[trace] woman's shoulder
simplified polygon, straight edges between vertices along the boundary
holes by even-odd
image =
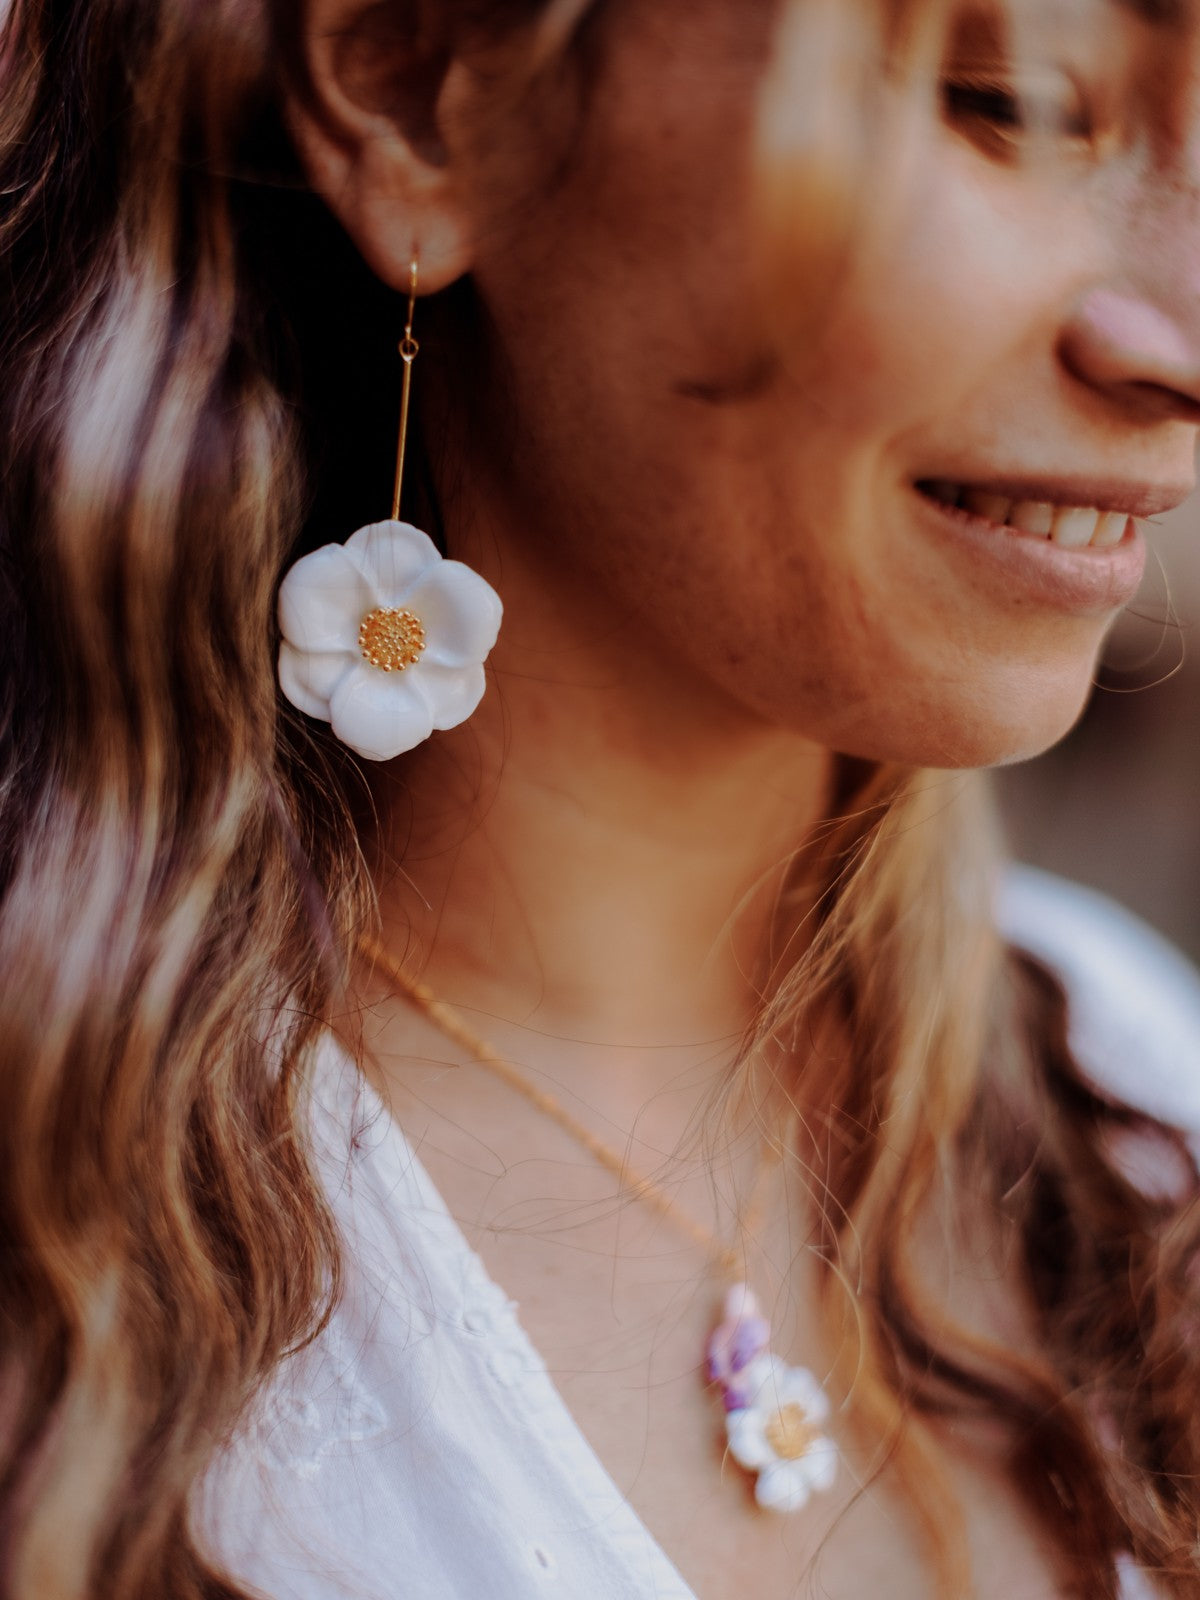
[[[1032,955],[1059,976],[1068,997],[1070,1036],[1075,1056],[1091,1078],[1105,1090],[1200,1139],[1200,973],[1176,947],[1140,919],[1097,891],[1020,865],[1007,871],[998,899],[996,918],[1007,941]]]

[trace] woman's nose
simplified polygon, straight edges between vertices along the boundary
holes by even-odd
[[[1074,377],[1110,399],[1117,407],[1144,420],[1173,419],[1200,424],[1200,276],[1198,272],[1194,296],[1177,291],[1152,298],[1132,288],[1094,287],[1081,298],[1061,336],[1059,358]]]

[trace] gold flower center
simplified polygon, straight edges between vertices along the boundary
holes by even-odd
[[[819,1437],[819,1430],[812,1425],[804,1408],[795,1402],[781,1408],[766,1425],[765,1436],[771,1448],[779,1459],[787,1461],[799,1460],[806,1456]]]
[[[406,609],[379,607],[364,616],[360,625],[359,644],[363,657],[372,665],[385,672],[400,671],[415,664],[426,647],[425,630],[418,616]]]

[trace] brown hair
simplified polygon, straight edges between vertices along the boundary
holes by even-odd
[[[337,1240],[306,1154],[302,1088],[307,1049],[329,1016],[373,899],[354,820],[364,795],[354,766],[276,700],[272,656],[275,583],[295,549],[344,533],[362,507],[353,441],[385,460],[385,438],[320,410],[321,376],[355,327],[327,327],[330,306],[378,325],[388,301],[300,183],[278,119],[279,76],[298,23],[282,0],[15,0],[4,28],[0,150],[0,570],[4,599],[0,816],[0,1224],[4,1245],[0,1588],[11,1600],[235,1595],[192,1543],[186,1507],[197,1478],[278,1361],[318,1331],[337,1288]],[[1068,1054],[1061,991],[1043,972],[1001,950],[991,926],[988,841],[974,780],[847,768],[840,808],[816,857],[816,935],[798,964],[784,948],[764,1034],[795,1039],[837,1021],[822,1120],[825,1292],[865,1434],[894,1451],[949,1595],[964,1589],[935,1423],[960,1408],[1008,1419],[1014,1474],[1091,1597],[1115,1594],[1114,1552],[1127,1547],[1182,1595],[1195,1590],[1199,1452],[1195,1203],[1146,1200],[1107,1161],[1101,1132],[1139,1120],[1086,1088]],[[969,1194],[1019,1242],[1043,1350],[1027,1359],[950,1330],[917,1266],[917,1225],[932,1211],[950,1216]],[[446,15],[489,28],[533,18],[533,0],[460,1]]]
[[[1130,1553],[1180,1597],[1196,1593],[1200,1370],[1195,1339],[1200,1225],[1196,1167],[1183,1137],[1089,1086],[1068,1048],[1066,999],[1059,981],[1031,958],[1001,945],[993,923],[996,855],[987,794],[977,776],[876,771],[828,840],[814,942],[780,983],[762,1028],[786,1039],[818,1028],[822,1049],[795,1053],[817,1064],[819,1103],[802,1077],[788,1085],[823,1157],[815,1178],[824,1228],[819,1242],[824,1310],[841,1350],[841,1371],[861,1433],[899,1473],[948,1597],[971,1592],[969,1564],[945,1456],[945,1425],[955,1418],[991,1419],[1004,1429],[1006,1465],[1081,1596],[1117,1597],[1116,1553]],[[1031,1311],[1037,1351],[1015,1351],[986,1332],[958,1325],[927,1268],[930,1217],[956,1257],[990,1242],[1008,1262]],[[1171,1194],[1148,1196],[1125,1176],[1112,1154],[1124,1135],[1148,1142],[1176,1178]]]

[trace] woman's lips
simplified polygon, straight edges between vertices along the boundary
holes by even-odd
[[[1129,512],[1039,499],[1026,494],[1011,494],[943,481],[930,480],[917,485],[920,491],[928,497],[950,508],[958,508],[1002,528],[1049,539],[1060,547],[1069,549],[1108,548],[1121,543],[1126,534]]]
[[[915,484],[917,499],[931,523],[971,556],[971,579],[1015,602],[1078,614],[1108,614],[1129,603],[1140,587],[1147,551],[1136,518],[1127,513],[1021,496],[1002,487],[974,488],[937,479]]]

